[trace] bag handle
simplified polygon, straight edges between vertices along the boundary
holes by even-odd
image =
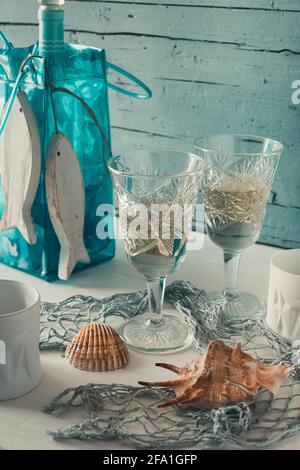
[[[142,99],[147,99],[151,98],[152,94],[151,90],[143,82],[133,75],[117,66],[108,62],[107,63],[107,68],[111,68],[111,69],[116,71],[120,74],[125,76],[142,88],[145,92],[145,94],[141,94],[130,91],[112,84],[108,82],[108,86],[116,91],[135,98]],[[0,123],[0,136],[5,128],[7,122],[20,86],[22,80],[25,73],[24,70],[28,62],[35,58],[40,58],[40,56],[31,54],[23,61],[18,76],[14,84],[13,89],[10,96]],[[5,44],[5,49],[7,50],[13,46],[7,39],[5,35],[0,31],[0,38],[2,38]]]
[[[107,68],[115,71],[119,74],[124,76],[137,85],[146,93],[143,94],[134,92],[110,83],[108,81],[108,87],[116,91],[134,98],[141,99],[148,99],[152,97],[152,92],[149,87],[134,75],[119,67],[109,62],[106,62]],[[4,51],[7,52],[14,48],[13,44],[9,41],[6,35],[0,30],[0,38],[4,44]],[[31,55],[37,54],[35,48]]]
[[[4,52],[8,52],[9,51],[13,48],[14,48],[13,44],[9,41],[6,35],[1,31],[0,32],[0,39],[3,41],[4,45]]]
[[[107,69],[110,69],[115,71],[119,74],[124,76],[137,85],[146,93],[143,94],[134,92],[118,86],[108,82],[108,87],[116,91],[131,97],[139,99],[148,99],[152,97],[152,92],[148,86],[135,76],[123,69],[109,62],[106,62],[107,66]]]
[[[0,137],[4,130],[11,112],[13,105],[19,91],[20,86],[26,72],[25,73],[25,68],[28,63],[29,62],[33,59],[36,58],[40,58],[40,56],[30,54],[30,55],[26,57],[21,66],[17,77],[12,89],[12,91],[9,98],[5,108],[4,109],[4,113],[2,117],[2,119],[0,123]]]

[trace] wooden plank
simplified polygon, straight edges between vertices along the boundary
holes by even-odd
[[[278,11],[300,11],[299,0],[251,0],[251,2],[248,0],[107,0],[106,3],[111,4],[115,3],[119,4],[123,3],[129,5],[137,4],[148,5],[167,5],[171,7],[178,6],[192,7],[203,8],[207,7],[219,9],[225,8],[226,9],[236,9]],[[71,1],[82,3],[101,2],[104,0],[73,0]]]
[[[290,208],[273,205],[268,205],[267,212],[262,233],[260,237],[260,242],[272,245],[275,245],[287,248],[299,248],[300,218],[300,208]],[[292,219],[293,223],[290,223]]]
[[[113,5],[114,4],[135,5],[168,6],[169,8],[173,8],[179,6],[198,8],[225,9],[231,10],[235,9],[240,10],[258,10],[275,11],[279,12],[284,11],[300,11],[299,0],[216,0],[105,0],[67,0],[67,5],[74,3],[81,3],[85,9],[87,4],[94,3]],[[36,13],[36,4],[31,0],[22,0],[22,9]],[[11,3],[18,0],[0,0],[0,8],[4,9]],[[18,4],[19,8],[21,7],[20,1]]]
[[[278,14],[271,11],[256,11],[216,10],[209,8],[198,9],[181,6],[174,8],[170,11],[167,7],[158,5],[154,7],[150,5],[133,5],[113,4],[109,7],[105,7],[105,3],[90,5],[84,16],[80,15],[82,4],[76,2],[66,15],[66,28],[70,30],[98,32],[107,36],[119,35],[119,34],[149,37],[160,37],[168,40],[181,39],[186,41],[205,42],[209,44],[235,45],[242,48],[266,50],[291,50],[300,51],[299,15],[294,13],[284,13]],[[270,30],[273,34],[267,34]]]
[[[109,5],[105,2],[89,2],[84,15],[82,15],[82,2],[71,2],[66,5],[66,30],[71,31],[89,32],[96,34],[110,36],[120,35],[137,37],[162,38],[172,41],[178,39],[199,43],[204,42],[210,44],[234,45],[238,47],[257,50],[268,50],[275,51],[290,50],[300,53],[299,13],[267,11],[220,9],[212,9],[208,7],[200,9],[181,6],[173,7],[171,13],[169,7],[163,5],[121,4],[113,3]],[[36,18],[36,11],[30,8],[19,7],[17,0],[5,0],[6,4],[1,16],[1,23],[8,25],[13,22],[22,25],[28,24],[31,26],[37,23]]]
[[[107,49],[109,59],[130,70],[138,72],[141,76],[163,80],[187,81],[220,86],[224,85],[241,86],[258,90],[274,96],[278,91],[279,99],[287,99],[291,94],[291,83],[298,77],[299,69],[299,59],[297,55],[286,53],[275,54],[262,52],[255,53],[238,49],[233,46],[225,48],[221,45],[200,44],[195,51],[194,45],[180,40],[165,43],[163,39],[119,37],[104,37],[99,39],[97,35],[82,33],[66,33],[66,39],[73,42],[89,44],[93,46],[103,47]],[[20,44],[22,40],[26,43],[33,42],[36,34],[32,27],[27,27],[22,30],[16,26],[4,27],[9,36],[14,36],[16,44]]]
[[[229,47],[224,49],[222,45],[213,45],[203,44],[198,47],[196,53],[193,45],[187,44],[180,40],[165,44],[163,39],[159,38],[155,40],[149,38],[134,40],[130,38],[123,38],[120,44],[120,38],[105,38],[100,40],[92,34],[77,33],[73,34],[67,33],[66,39],[75,42],[80,42],[107,48],[109,59],[138,74],[145,79],[169,83],[177,81],[178,86],[182,87],[186,82],[195,83],[211,86],[225,86],[242,87],[255,90],[272,98],[278,94],[278,99],[290,101],[292,81],[299,75],[299,58],[293,54],[283,53],[279,54],[255,53]],[[19,28],[11,26],[5,30],[10,36],[14,36],[18,44],[22,39],[27,43],[32,42],[35,34],[32,28],[27,28],[21,33]],[[116,80],[116,76],[111,76],[112,80]]]

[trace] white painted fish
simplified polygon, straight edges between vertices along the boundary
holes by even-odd
[[[2,173],[2,168],[4,160],[4,140],[2,136],[0,136],[0,178]]]
[[[2,167],[4,159],[4,141],[3,136],[0,135],[0,177],[2,172]],[[0,99],[0,106],[1,110],[0,117],[0,122],[2,122],[4,113],[5,113],[6,108],[4,99]]]
[[[83,236],[85,207],[85,197],[83,176],[77,156],[67,137],[63,133],[59,133],[52,136],[49,144],[46,167],[46,186],[47,200],[50,217],[55,231],[61,246],[58,277],[63,280],[67,280],[71,274],[75,267],[77,262],[90,263],[90,259],[84,244]]]
[[[36,231],[31,214],[31,210],[39,184],[41,167],[41,146],[38,125],[30,103],[25,93],[20,90],[14,103],[9,119],[3,133],[0,137],[2,185],[5,203],[5,209],[0,222],[0,232],[16,227],[20,232],[28,243],[32,245],[36,243]]]

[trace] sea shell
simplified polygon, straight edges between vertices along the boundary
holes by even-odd
[[[139,382],[140,385],[152,387],[170,387],[174,389],[176,397],[160,406],[167,406],[179,403],[203,407],[214,408],[226,405],[252,401],[260,388],[265,388],[275,394],[293,367],[288,365],[279,364],[273,365],[265,365],[258,362],[250,355],[242,351],[240,342],[232,347],[219,340],[213,340],[209,344],[206,354],[189,363],[182,368],[167,364],[156,364],[156,365],[175,372],[180,377],[176,380],[157,382]]]
[[[129,358],[129,354],[126,346],[116,331],[109,325],[102,323],[90,323],[81,330],[74,338],[67,348],[66,352],[66,356],[71,365],[79,369],[91,371],[109,371],[122,368],[127,364]]]

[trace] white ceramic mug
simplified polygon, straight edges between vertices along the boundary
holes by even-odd
[[[277,252],[271,259],[270,277],[267,314],[266,321],[268,326],[277,333],[288,340],[291,343],[300,339],[300,249],[293,249]]]
[[[39,350],[40,328],[40,296],[37,290],[33,287],[20,282],[4,280],[0,280],[0,400],[5,400],[19,397],[31,391],[39,384],[42,375]]]

